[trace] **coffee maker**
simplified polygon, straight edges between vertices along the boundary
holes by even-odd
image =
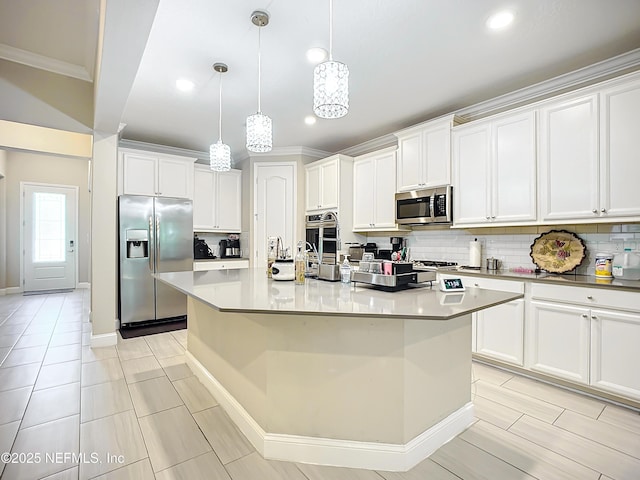
[[[240,243],[239,239],[224,239],[219,241],[220,253],[220,258],[241,258]]]

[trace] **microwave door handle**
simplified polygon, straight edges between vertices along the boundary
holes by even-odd
[[[435,222],[435,194],[430,195],[430,199],[429,203],[430,207],[429,217],[431,221],[431,222]]]

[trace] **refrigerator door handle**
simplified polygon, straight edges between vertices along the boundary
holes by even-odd
[[[149,256],[148,254],[149,262],[149,268],[152,274],[154,272],[155,252],[155,248],[153,248],[155,241],[154,233],[153,228],[153,217],[149,215]]]
[[[161,245],[160,238],[160,218],[156,216],[156,267],[160,257],[160,243]]]

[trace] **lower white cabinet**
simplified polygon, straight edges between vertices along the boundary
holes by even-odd
[[[249,260],[248,259],[244,260],[232,260],[224,261],[226,260],[216,261],[206,261],[194,262],[193,267],[193,271],[223,270],[238,269],[244,269],[249,268]]]
[[[585,308],[538,301],[531,301],[527,335],[528,368],[534,371],[544,373],[583,384],[589,384],[590,323],[589,309]]]
[[[615,312],[611,310],[594,309],[590,311],[591,323],[591,385],[599,389],[612,393],[640,400],[640,313],[631,313]]]

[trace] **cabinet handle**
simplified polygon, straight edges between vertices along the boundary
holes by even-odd
[[[490,217],[493,219],[494,219],[497,217],[494,215]]]
[[[587,317],[588,319],[588,315],[586,314],[582,314],[581,317],[586,319]]]
[[[486,219],[489,220],[490,218],[490,216],[486,216]]]
[[[475,288],[476,287],[479,287],[479,284],[478,283],[474,283]]]
[[[597,214],[598,213],[597,209],[593,209],[592,212],[592,213]]]
[[[588,300],[593,300],[593,296],[590,295],[588,296],[587,297]]]
[[[594,320],[596,320],[599,318],[597,316],[593,315],[590,317]]]
[[[601,213],[606,213],[607,212],[605,208],[603,208],[602,210],[601,208]]]

